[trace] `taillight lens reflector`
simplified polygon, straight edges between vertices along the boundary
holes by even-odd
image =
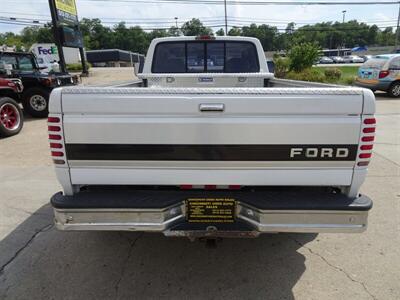
[[[54,159],[53,160],[54,164],[57,164],[62,165],[60,164],[65,164],[65,161],[64,160]]]
[[[217,188],[217,186],[215,185],[206,185],[203,187],[207,190],[212,190]]]
[[[375,137],[373,136],[364,136],[366,137],[362,137],[362,141],[365,142],[370,142],[374,141]]]
[[[62,148],[62,144],[58,143],[50,143],[50,148],[55,148],[59,149]]]
[[[234,190],[236,190],[241,189],[241,185],[229,185],[229,189]]]
[[[191,189],[194,187],[191,185],[180,185],[180,189],[186,190]]]
[[[49,134],[49,139],[52,140],[61,140],[61,135]]]
[[[373,149],[373,145],[363,145],[359,148],[362,150],[372,150]]]
[[[368,124],[368,125],[372,124],[376,124],[376,119],[374,118],[367,118],[369,119],[364,119],[364,124]]]
[[[63,152],[57,151],[52,151],[51,154],[52,156],[57,157],[62,157],[64,155]]]
[[[60,118],[56,117],[48,117],[48,122],[51,123],[59,123],[60,122]]]
[[[361,153],[359,156],[360,159],[364,159],[371,158],[372,154],[370,153]]]
[[[368,166],[369,165],[369,161],[360,161],[362,162],[358,162],[357,165],[360,166]]]
[[[57,132],[61,131],[61,127],[57,126],[48,126],[48,131],[53,131]]]
[[[366,127],[368,128],[364,128],[363,131],[365,133],[374,133],[375,131],[375,127]]]

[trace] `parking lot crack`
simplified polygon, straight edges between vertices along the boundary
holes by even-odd
[[[122,265],[122,269],[119,277],[116,283],[114,288],[116,293],[116,298],[117,298],[119,290],[119,287],[121,282],[124,277],[126,270],[128,261],[129,261],[133,253],[134,248],[138,240],[143,236],[143,232],[139,234],[134,240],[130,241],[129,251]]]
[[[18,249],[10,259],[4,264],[0,267],[0,276],[4,275],[4,272],[7,267],[8,266],[17,258],[22,251],[31,245],[31,244],[38,235],[51,229],[54,225],[55,224],[47,224],[34,233],[22,247]]]
[[[18,211],[32,216],[38,215],[39,216],[49,216],[49,217],[52,215],[48,214],[40,213],[36,212],[32,212],[24,209],[12,206],[6,205],[5,206],[5,207],[10,209]]]
[[[374,155],[376,155],[393,164],[399,167],[400,167],[400,164],[399,164],[396,162],[388,158],[381,154],[376,152],[377,151],[374,151]]]
[[[343,274],[350,280],[355,283],[356,283],[362,287],[363,289],[372,299],[377,300],[377,299],[368,289],[365,283],[361,281],[359,281],[353,278],[347,271],[342,268],[331,263],[322,255],[316,252],[309,247],[308,247],[296,239],[295,238],[291,238],[293,241],[299,245],[304,248],[310,253],[318,257],[326,264],[330,267]]]

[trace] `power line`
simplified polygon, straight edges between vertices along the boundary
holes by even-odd
[[[174,24],[175,22],[169,18],[164,18],[164,21],[159,21],[158,18],[151,19],[143,18],[122,19],[116,18],[98,18],[102,23],[107,24],[117,24],[121,22],[128,24],[133,24],[137,23],[144,24]],[[259,23],[268,24],[287,24],[291,22],[285,20],[281,21],[268,19],[258,19],[232,16],[228,16],[228,22],[240,22],[246,24],[254,24]],[[25,17],[7,16],[0,16],[4,20],[32,22],[40,21],[45,22],[50,22],[50,19],[36,18],[33,19]],[[224,16],[208,17],[210,19],[200,17],[202,22],[205,26],[219,22],[217,23],[224,21]],[[359,23],[370,24],[393,24],[397,21],[394,19],[392,20],[385,20],[370,21],[368,20],[362,21]],[[333,22],[325,21],[323,22],[296,22],[295,25],[304,25],[327,24],[336,24]],[[181,21],[185,22],[190,21],[190,19],[184,19]],[[107,21],[110,20],[114,19],[117,21]],[[158,21],[151,21],[156,20]]]
[[[334,1],[239,1],[226,0],[227,5],[394,5],[399,4],[399,1]],[[163,3],[186,4],[211,4],[224,5],[224,0],[80,0],[83,2],[108,2],[113,3],[117,2],[124,3]]]
[[[235,18],[233,19],[248,20],[256,22],[281,23],[286,23],[285,24],[293,22],[293,20],[271,19],[252,18],[236,16],[228,16],[228,19]],[[49,17],[49,14],[45,14],[25,13],[20,12],[2,11],[3,14],[19,15],[28,16],[36,16]],[[124,18],[123,20],[131,21],[144,20],[171,20],[171,17],[160,17],[158,18]],[[367,19],[359,22],[370,23],[375,22],[379,23],[396,22],[398,19],[389,19],[391,20],[383,19]],[[326,23],[331,21],[322,21],[314,19],[308,21],[304,20],[296,21],[295,24],[307,24]],[[115,17],[96,17],[82,16],[81,14],[81,18],[97,19],[104,20],[119,20],[120,22],[121,18]],[[221,15],[222,16],[197,16],[194,17],[202,20],[211,19],[216,19],[221,20],[225,17]],[[193,18],[182,19],[185,20],[190,20]]]
[[[311,28],[299,28],[294,31],[311,32],[327,32],[348,31],[360,31],[369,30],[366,28],[354,28],[349,27],[345,28],[322,28],[315,27]],[[47,25],[42,23],[35,23],[26,21],[10,20],[5,20],[0,17],[0,23],[3,24],[21,25],[26,26],[42,26]],[[135,24],[145,31],[154,30],[167,30],[172,26],[142,26],[142,24]],[[248,24],[241,23],[237,22],[233,22],[232,27],[243,29],[244,27],[248,27]],[[225,26],[222,20],[221,23],[217,23],[208,25],[207,27],[216,28],[220,28]],[[280,32],[285,32],[286,28],[273,27]],[[380,26],[376,26],[380,29],[384,29],[387,27]]]

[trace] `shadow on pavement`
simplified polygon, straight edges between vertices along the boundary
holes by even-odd
[[[305,270],[305,257],[297,251],[303,245],[315,239],[316,234],[285,234],[265,235],[256,239],[226,239],[219,243],[216,249],[207,249],[203,243],[180,239],[166,238],[160,234],[146,234],[131,232],[59,232],[52,225],[52,212],[49,205],[45,205],[26,220],[0,242],[0,299],[152,299],[161,297],[179,299],[219,299],[223,298],[242,299],[294,299],[292,290]]]
[[[392,97],[387,94],[386,92],[382,92],[378,91],[379,92],[374,92],[374,94],[376,98],[377,101],[394,100],[399,100],[399,98]]]

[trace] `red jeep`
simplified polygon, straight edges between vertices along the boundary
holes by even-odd
[[[20,132],[23,126],[23,115],[20,107],[16,100],[18,100],[23,89],[22,81],[18,79],[8,79],[0,78],[0,136],[5,137],[11,136],[16,134]]]

